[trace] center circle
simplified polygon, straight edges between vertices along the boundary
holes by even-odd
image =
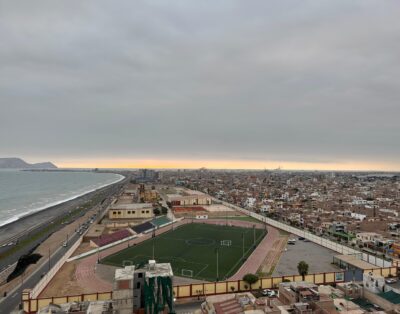
[[[214,245],[215,244],[215,240],[207,238],[191,238],[193,239],[189,239],[185,240],[186,243],[190,245],[208,246]]]

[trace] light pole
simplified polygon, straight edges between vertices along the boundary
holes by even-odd
[[[218,247],[215,249],[216,253],[216,260],[217,272],[216,281],[219,281],[219,249]]]
[[[255,224],[254,226],[253,224],[253,245],[255,245],[256,241]]]
[[[153,229],[152,240],[152,257],[154,261],[155,258],[155,236],[156,236],[155,232],[155,228]]]
[[[48,262],[48,271],[50,271],[51,267],[50,252],[50,247],[49,247]]]
[[[242,233],[242,259],[244,259],[244,233]]]

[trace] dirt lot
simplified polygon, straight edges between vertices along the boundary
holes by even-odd
[[[270,276],[273,272],[275,268],[278,263],[281,256],[286,246],[287,240],[288,240],[288,236],[289,235],[280,233],[279,238],[274,241],[272,248],[268,253],[262,264],[259,269],[258,272],[260,276]]]

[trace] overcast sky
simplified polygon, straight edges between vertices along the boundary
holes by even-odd
[[[400,1],[363,0],[265,1],[170,1],[0,1],[0,156],[20,156],[30,161],[51,160],[62,164],[92,160],[223,160],[273,162],[283,165],[287,163],[328,164],[343,163],[370,163],[400,170]]]

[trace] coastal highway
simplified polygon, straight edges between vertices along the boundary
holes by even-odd
[[[39,223],[35,214],[30,217],[38,223],[18,233],[12,233],[7,236],[4,233],[9,229],[15,230],[18,226],[5,226],[0,228],[0,243],[14,243],[13,245],[0,247],[0,270],[18,261],[19,257],[25,254],[29,254],[37,246],[49,237],[53,233],[63,228],[65,225],[60,223],[49,229],[49,225],[66,217],[65,219],[71,222],[84,215],[89,210],[97,205],[97,204],[91,204],[91,206],[78,212],[72,217],[68,217],[70,210],[76,210],[91,199],[96,198],[99,200],[99,204],[103,199],[109,199],[110,196],[118,193],[121,187],[127,180],[123,180],[113,185],[104,188],[95,192],[89,193],[79,198],[58,206],[54,209],[54,213],[52,209],[45,210],[46,213],[38,213],[39,216],[45,214],[46,219],[42,219]],[[25,220],[20,222],[18,221],[12,224],[20,224],[24,225],[31,222]],[[23,243],[28,240],[25,245],[18,245],[15,243]],[[61,214],[58,208],[62,208]]]
[[[15,288],[7,293],[7,297],[0,296],[0,313],[9,313],[17,307],[21,302],[21,298],[23,289],[34,287],[41,278],[43,274],[49,270],[49,264],[51,268],[65,253],[72,244],[76,242],[80,235],[74,232],[68,239],[68,247],[63,247],[60,242],[60,246],[58,250],[51,254],[49,263],[49,257],[42,257],[40,261],[39,260],[40,266],[32,273],[19,276],[20,284]],[[86,201],[88,196],[91,198],[100,193],[99,202],[82,211],[84,213],[94,207],[98,206],[100,213],[105,211],[111,200],[111,196],[119,193],[128,180],[127,178],[111,186],[102,189],[96,192],[89,193],[86,197],[82,197],[81,204]],[[21,249],[1,260],[0,259],[2,265],[7,265],[17,261],[20,256],[28,253],[50,235],[55,232],[63,228],[65,225],[60,224],[56,229],[54,229],[48,234],[33,241],[27,246]],[[18,236],[19,241],[23,241],[24,238],[29,238],[33,233],[38,232],[48,224],[48,219],[46,222],[37,227],[22,233]],[[74,216],[72,220],[77,219],[83,215]],[[69,206],[76,206],[76,202],[75,204]]]
[[[10,313],[14,310],[19,306],[21,302],[22,294],[23,289],[31,288],[35,286],[41,278],[42,274],[47,273],[49,269],[49,265],[51,267],[63,256],[70,246],[78,240],[79,236],[76,232],[71,238],[67,247],[61,247],[55,252],[51,255],[50,260],[50,264],[48,258],[42,262],[41,266],[34,272],[30,275],[20,276],[21,283],[18,286],[8,293],[6,297],[0,299],[0,313]]]
[[[40,266],[32,273],[28,275],[26,274],[19,276],[20,284],[12,290],[8,292],[6,297],[0,298],[0,313],[9,313],[16,309],[21,303],[22,291],[25,289],[34,287],[40,280],[43,274],[47,273],[50,268],[57,263],[70,247],[78,240],[80,236],[78,233],[75,233],[69,237],[67,248],[60,245],[57,251],[56,251],[50,255],[50,259],[47,257],[43,257],[40,261]],[[122,187],[127,181],[126,179],[120,182],[102,190],[102,193],[106,193],[107,200],[98,204],[93,204],[93,206],[100,206],[100,218],[108,206],[111,200],[110,196],[119,193]]]

